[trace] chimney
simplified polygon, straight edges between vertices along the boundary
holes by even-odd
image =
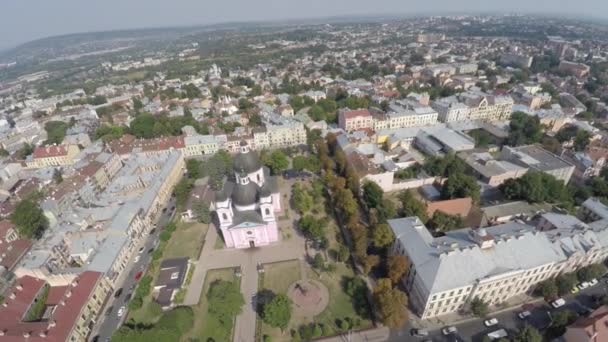
[[[47,336],[46,331],[41,331],[39,334],[39,335],[41,338],[45,338]]]
[[[18,291],[22,291],[23,289],[22,285],[20,284],[19,283],[16,287],[16,288]]]
[[[72,292],[71,291],[67,291],[66,296],[68,298],[70,298],[72,294]]]
[[[54,327],[56,326],[56,322],[57,321],[53,320],[49,323],[48,327],[49,329]]]
[[[16,297],[16,295],[13,291],[9,296],[10,299],[14,300]]]

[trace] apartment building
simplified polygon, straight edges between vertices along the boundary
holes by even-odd
[[[374,126],[374,120],[370,112],[366,109],[351,110],[345,109],[347,110],[340,110],[338,114],[338,123],[339,127],[348,132],[356,130],[365,129],[372,129]]]
[[[81,175],[65,180],[58,187],[58,191],[51,192],[42,201],[41,205],[51,225],[14,270],[17,276],[27,275],[53,282],[55,278],[59,278],[87,271],[101,272],[109,283],[113,285],[152,228],[170,197],[174,186],[181,178],[185,167],[182,152],[170,149],[162,152],[133,153],[121,163],[119,171],[107,173],[110,180],[103,189],[99,188],[85,196],[81,195],[88,184],[85,176]],[[105,165],[114,165],[113,161]],[[115,160],[116,156],[108,159]]]
[[[70,165],[74,164],[74,158],[78,155],[80,151],[77,145],[51,145],[53,146],[41,147],[37,147],[31,156],[25,161],[28,168],[38,168],[60,166]]]
[[[88,339],[92,326],[101,312],[106,298],[113,291],[104,279],[102,273],[88,271],[60,284],[53,285],[35,277],[25,276],[18,279],[13,287],[8,291],[3,303],[0,307],[0,340],[9,342],[26,341],[51,341],[84,342]],[[33,306],[43,305],[44,309],[41,317],[34,317]]]
[[[189,135],[184,138],[185,146],[183,149],[184,155],[185,157],[216,154],[215,153],[219,150],[218,143],[214,136],[210,135],[200,135],[197,134],[193,135]]]
[[[578,63],[562,60],[559,65],[558,69],[563,72],[573,75],[580,78],[585,76],[589,74],[590,70],[590,68],[587,64]]]
[[[501,160],[508,161],[514,164],[536,171],[544,172],[553,176],[559,180],[563,180],[566,185],[568,183],[576,167],[564,159],[544,149],[539,145],[528,145],[516,147],[504,146],[501,152],[500,157]]]
[[[403,281],[415,311],[423,320],[463,310],[473,298],[479,298],[492,305],[500,304],[513,296],[532,290],[536,284],[552,276],[555,264],[563,260],[563,255],[556,251],[548,237],[530,226],[512,222],[488,228],[472,229],[462,229],[448,232],[445,236],[434,238],[425,226],[417,217],[390,220],[389,224],[395,235],[396,239],[392,248],[393,253],[407,256],[410,262],[410,268]]]
[[[458,157],[464,161],[472,172],[474,176],[487,184],[491,186],[498,186],[507,180],[523,176],[529,169],[507,161],[495,159],[490,153],[486,152],[471,151],[469,152],[462,152],[458,153]]]
[[[438,113],[438,120],[447,123],[457,121],[469,120],[492,121],[499,121],[508,120],[511,115],[514,102],[509,96],[502,96],[490,95],[480,92],[469,92],[440,99],[434,102],[432,106]]]

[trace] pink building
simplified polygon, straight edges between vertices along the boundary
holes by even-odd
[[[235,177],[235,182],[227,181],[221,191],[216,194],[214,207],[219,219],[220,226],[227,248],[246,248],[266,245],[279,240],[278,229],[275,216],[281,209],[277,178],[269,175],[269,169],[263,166],[257,154],[250,149],[247,142],[242,141],[240,145],[240,152],[234,157],[233,169]]]
[[[369,129],[373,128],[373,118],[370,112],[366,109],[357,109],[359,110],[341,111],[339,112],[338,121],[339,127],[346,131],[351,131],[363,129]]]

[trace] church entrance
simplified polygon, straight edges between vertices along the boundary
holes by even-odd
[[[250,248],[254,248],[255,246],[255,241],[251,240],[249,242],[249,246]]]

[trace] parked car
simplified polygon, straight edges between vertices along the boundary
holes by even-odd
[[[509,335],[508,334],[505,329],[500,329],[495,331],[494,331],[487,334],[488,337],[491,341],[505,338]]]
[[[117,315],[118,317],[122,317],[124,314],[126,310],[126,307],[124,306],[122,306],[118,311]]]
[[[113,309],[113,306],[111,306],[106,310],[105,315],[108,316],[110,315]]]
[[[559,298],[550,303],[553,308],[558,308],[566,304],[565,300],[563,298]]]
[[[154,234],[156,230],[156,228],[153,228],[150,232],[149,234]]]
[[[144,251],[145,247],[143,246],[139,248],[138,253],[142,253]]]
[[[531,317],[531,312],[526,310],[527,311],[523,311],[518,314],[518,317],[523,320],[529,317],[530,315]]]
[[[442,329],[442,333],[443,335],[447,335],[456,334],[458,330],[457,329],[455,326],[449,326]]]
[[[142,277],[143,273],[144,272],[139,271],[141,272],[136,273],[135,278],[134,276],[135,280],[138,280]]]
[[[140,255],[137,255],[134,260],[134,263],[138,263],[140,260]]]
[[[413,330],[412,328],[410,332],[412,336],[419,337],[425,337],[429,335],[429,333],[427,330],[423,329],[416,329],[414,328]]]
[[[589,284],[589,286],[594,286],[598,284],[599,283],[598,279],[594,278],[588,282]]]
[[[129,293],[125,296],[124,301],[127,302],[131,299],[133,293],[131,292]]]
[[[115,298],[120,296],[122,294],[123,290],[123,288],[119,288],[115,293],[114,296]]]
[[[589,287],[591,285],[587,282],[583,282],[577,285],[577,286],[579,290],[583,290]]]
[[[573,294],[576,294],[580,291],[578,287],[576,286],[572,288],[570,292]]]
[[[494,326],[494,325],[498,324],[498,320],[496,318],[492,318],[487,320],[486,320],[483,322],[486,327]]]

